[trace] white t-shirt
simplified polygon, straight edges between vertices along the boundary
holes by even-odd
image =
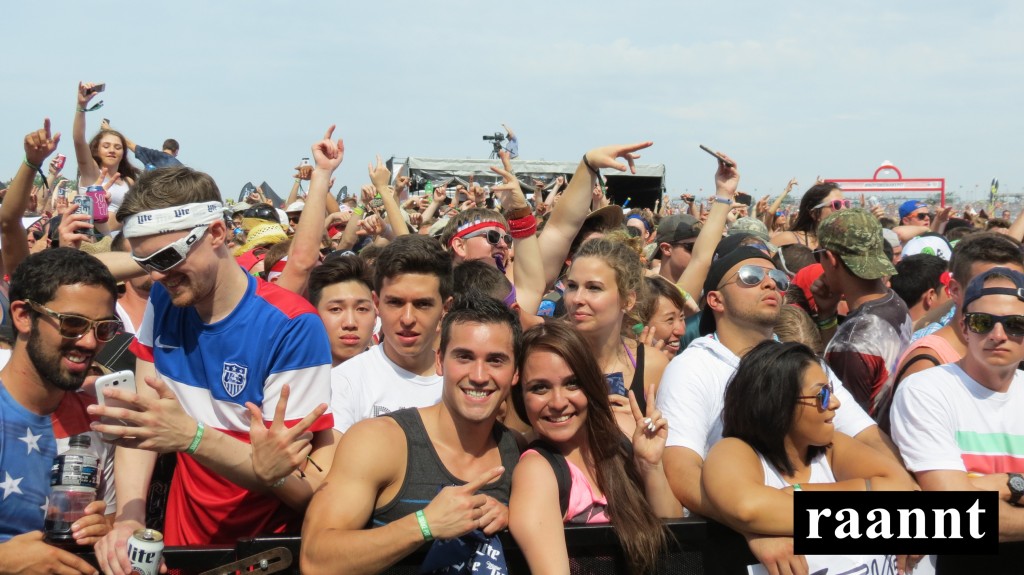
[[[713,336],[709,335],[695,340],[665,368],[658,391],[656,405],[669,423],[667,447],[679,446],[689,448],[705,459],[709,449],[722,438],[723,423],[721,418],[727,384],[735,373],[740,359]],[[836,430],[852,437],[875,423],[857,403],[831,370],[823,365],[841,405],[834,419]]]
[[[334,413],[335,429],[343,433],[356,422],[406,408],[425,407],[438,403],[441,398],[443,377],[438,375],[422,376],[405,370],[394,363],[385,355],[382,344],[373,346],[366,351],[355,356],[331,370],[332,388],[331,408]]]
[[[933,470],[954,470],[985,474],[1015,472],[1024,472],[1024,374],[1019,369],[1006,393],[992,391],[975,381],[956,364],[945,364],[911,375],[898,385],[892,409],[892,437],[899,448],[908,469],[913,472]]]
[[[135,334],[137,330],[132,321],[130,315],[126,309],[122,307],[118,300],[115,307],[115,313],[121,321],[125,332],[131,334]]]

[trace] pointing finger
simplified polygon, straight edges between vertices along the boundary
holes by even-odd
[[[475,492],[484,486],[501,476],[504,472],[505,468],[502,466],[498,466],[482,473],[472,480],[468,482],[462,487],[464,491]]]
[[[330,140],[332,139],[333,133],[336,127],[336,125],[332,124],[327,130],[325,134],[325,139]]]
[[[322,403],[307,415],[298,423],[289,429],[293,439],[298,437],[305,433],[327,410],[327,404]]]

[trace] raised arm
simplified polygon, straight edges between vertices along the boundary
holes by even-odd
[[[768,210],[768,214],[774,215],[779,209],[783,201],[795,186],[799,184],[794,176],[787,184],[784,190],[780,196],[774,200]],[[769,231],[771,231],[771,227],[769,225]]]
[[[340,137],[335,143],[332,138],[335,127],[333,124],[326,132],[324,138],[311,147],[316,167],[311,176],[309,190],[289,251],[288,260],[277,285],[301,295],[305,292],[310,272],[318,264],[321,242],[324,233],[323,220],[326,209],[326,197],[329,193],[329,183],[333,173],[344,160],[344,142]]]
[[[77,104],[73,124],[73,140],[78,168],[80,175],[80,181],[90,182],[98,177],[100,170],[92,155],[86,136],[85,111],[90,101],[95,97],[96,93],[92,91],[95,85],[91,83],[80,83],[77,92]]]
[[[383,202],[383,208],[386,212],[387,220],[395,237],[408,234],[409,230],[402,216],[402,209],[398,203],[395,191],[389,184],[391,174],[378,154],[376,167],[371,163],[368,168],[370,178],[376,192],[381,198]]]
[[[25,160],[21,163],[0,207],[0,240],[2,244],[4,271],[10,275],[28,255],[28,247],[26,231],[21,220],[30,202],[31,191],[36,173],[48,157],[56,148],[60,139],[60,133],[50,135],[50,120],[45,118],[42,129],[34,131],[26,135],[24,141]]]
[[[562,197],[555,206],[548,222],[541,235],[540,246],[546,285],[552,285],[556,280],[571,246],[572,242],[590,211],[591,192],[598,179],[598,169],[611,168],[623,172],[629,170],[635,174],[634,160],[640,157],[636,152],[654,144],[649,141],[629,145],[615,145],[598,148],[588,151],[579,164]],[[626,160],[628,166],[618,161],[618,157]]]
[[[737,193],[739,174],[735,161],[723,155],[734,165],[730,166],[720,160],[715,178],[717,200],[713,201],[710,213],[695,242],[690,262],[680,277],[677,286],[692,295],[701,293],[704,281],[710,268],[714,252],[722,238],[731,207]]]
[[[503,151],[499,153],[504,168],[491,167],[492,171],[503,177],[503,183],[492,188],[496,192],[500,194],[501,205],[506,208],[506,215],[509,219],[510,232],[514,240],[515,257],[513,264],[513,275],[516,292],[516,300],[523,312],[529,315],[535,315],[543,297],[545,285],[540,247],[536,235],[536,220],[522,191],[520,182],[512,172],[508,152]]]

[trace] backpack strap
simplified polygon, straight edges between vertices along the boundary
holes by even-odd
[[[571,478],[568,465],[564,456],[559,453],[548,443],[542,440],[536,440],[528,445],[528,449],[533,449],[545,458],[552,467],[555,475],[558,488],[559,502],[562,517],[564,517],[568,509],[571,486]]]
[[[942,365],[938,359],[929,354],[920,354],[910,359],[898,372],[894,380],[897,383],[901,381],[909,368],[920,360],[926,360],[932,362],[934,366]]]

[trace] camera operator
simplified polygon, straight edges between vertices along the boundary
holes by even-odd
[[[504,149],[510,154],[510,159],[514,159],[518,157],[519,153],[519,148],[517,136],[506,124],[501,124],[507,133],[508,142]]]

